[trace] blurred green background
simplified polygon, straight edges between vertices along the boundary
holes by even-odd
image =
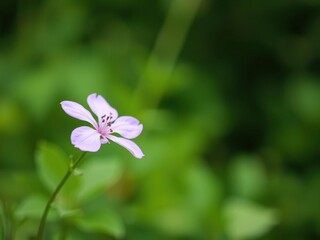
[[[144,125],[144,131],[135,141],[146,154],[142,160],[134,159],[126,150],[115,144],[104,145],[99,152],[89,154],[80,167],[81,175],[73,177],[53,207],[46,230],[46,239],[147,239],[320,239],[320,233],[320,24],[320,0],[223,1],[195,0],[118,1],[114,0],[58,0],[36,1],[1,0],[0,7],[0,197],[1,234],[4,239],[33,239],[46,200],[69,164],[69,154],[78,157],[81,153],[70,144],[70,132],[83,123],[68,116],[61,110],[60,101],[69,100],[79,102],[87,107],[86,98],[91,92],[100,94],[123,115],[135,115]]]

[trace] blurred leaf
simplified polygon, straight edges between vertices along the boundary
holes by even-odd
[[[213,175],[210,170],[200,163],[195,163],[197,164],[192,165],[183,172],[183,175],[187,190],[185,198],[186,198],[186,201],[190,201],[189,203],[195,211],[199,214],[206,214],[208,209],[212,206],[216,208],[218,207],[222,197],[222,187],[220,182]]]
[[[91,93],[98,91],[96,90],[102,88],[102,84],[106,79],[106,74],[108,74],[108,65],[106,65],[105,60],[101,58],[98,54],[94,54],[90,51],[78,51],[76,52],[65,52],[60,55],[57,64],[60,71],[59,80],[59,86],[69,93],[70,99],[78,99],[82,101],[84,97]]]
[[[15,232],[14,239],[34,239],[35,234],[37,229],[39,226],[39,220],[30,220],[26,219],[28,220],[23,221],[23,223],[19,225]],[[49,214],[49,217],[51,217],[51,214]]]
[[[265,191],[266,183],[266,175],[262,164],[259,158],[255,156],[247,155],[238,155],[231,164],[229,171],[229,174],[232,187],[235,193],[243,197],[256,197]]]
[[[42,190],[42,187],[40,182],[36,175],[31,171],[20,171],[16,170],[12,171],[6,171],[2,170],[4,171],[0,171],[0,196],[8,200],[14,200],[21,199],[27,195]]]
[[[45,208],[48,199],[42,196],[35,195],[31,195],[24,200],[19,204],[15,210],[15,216],[20,219],[29,218],[40,219],[42,215]],[[54,219],[57,217],[57,213],[51,209],[48,216],[49,219]]]
[[[230,199],[226,204],[224,208],[224,215],[226,219],[226,233],[233,239],[241,240],[242,239],[254,238],[258,238],[262,236],[270,230],[273,226],[277,224],[277,219],[275,210],[271,208],[263,207],[245,200],[237,199]]]
[[[6,99],[0,99],[0,133],[4,132],[5,133],[19,133],[25,130],[27,123],[25,118],[21,117],[21,110],[12,100]]]
[[[319,126],[320,118],[320,109],[319,105],[320,101],[320,86],[318,77],[308,76],[297,76],[294,80],[290,82],[287,88],[287,96],[289,103],[294,111],[299,115],[299,117],[309,123],[315,124]]]
[[[198,214],[191,206],[181,202],[177,204],[169,207],[167,207],[158,209],[154,212],[152,220],[156,227],[167,234],[174,236],[192,236],[198,233],[199,229],[201,228]]]
[[[93,208],[84,212],[82,216],[75,221],[76,225],[81,229],[87,232],[98,232],[102,233],[109,234],[117,238],[122,238],[125,233],[125,228],[122,220],[120,216],[114,211],[107,207],[105,201],[103,205],[99,204]]]
[[[19,84],[14,88],[16,89],[14,93],[22,102],[29,110],[32,114],[31,116],[35,117],[36,120],[42,120],[43,118],[48,112],[50,108],[49,107],[53,101],[55,94],[57,90],[57,85],[55,69],[50,66],[46,66],[45,68],[42,68],[25,73],[24,77],[24,81],[19,82]]]
[[[165,173],[158,169],[152,172],[148,178],[143,180],[139,185],[140,189],[140,199],[130,208],[133,219],[143,225],[149,225],[170,236],[195,236],[204,229],[204,220],[207,216],[210,210],[215,207],[217,208],[218,204],[221,199],[221,187],[219,182],[213,178],[209,170],[201,164],[197,162],[180,168],[178,173],[171,168],[171,175],[166,169]]]
[[[69,167],[70,160],[64,152],[57,146],[43,141],[39,143],[37,152],[36,153],[36,158],[37,170],[40,178],[44,184],[51,191],[56,188],[58,184],[66,173]],[[63,187],[61,192],[65,195],[72,195],[77,189],[78,184],[79,186],[79,181],[78,177],[71,176]]]
[[[312,140],[312,135],[316,132],[311,131],[311,132],[306,131],[304,127],[294,119],[288,119],[285,123],[281,125],[277,131],[273,131],[275,135],[271,135],[270,139],[276,146],[278,151],[281,151],[282,154],[288,156],[286,160],[289,161],[298,161],[305,162],[304,156],[311,150],[314,143]]]
[[[76,198],[81,202],[85,201],[97,194],[103,190],[113,185],[120,177],[123,171],[121,163],[118,159],[112,159],[114,158],[106,159],[95,159],[93,158],[83,164],[83,175],[79,178],[81,182],[79,189],[76,194]]]
[[[67,217],[71,217],[79,215],[80,211],[80,209],[69,209],[64,206],[61,204],[54,204],[54,206],[59,214],[60,217],[63,218]]]

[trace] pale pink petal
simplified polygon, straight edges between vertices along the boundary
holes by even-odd
[[[113,126],[122,125],[137,125],[139,124],[139,120],[133,117],[129,116],[122,116],[118,118],[113,124]]]
[[[111,113],[112,117],[112,120],[115,120],[118,116],[118,112],[108,104],[108,103],[102,96],[98,95],[95,93],[92,94],[87,97],[87,102],[93,112],[100,118],[104,115],[109,116]]]
[[[144,155],[141,150],[138,146],[138,145],[133,142],[130,140],[123,138],[110,135],[111,136],[108,136],[109,139],[122,146],[128,150],[134,157],[138,158],[142,158]]]
[[[105,144],[109,143],[108,139],[105,137],[103,137],[101,139],[100,138],[101,144]]]
[[[75,102],[69,101],[62,101],[61,104],[63,110],[70,116],[81,120],[86,121],[90,123],[96,128],[97,128],[97,124],[95,120],[92,116],[90,112],[87,110],[81,105]]]
[[[94,152],[98,151],[101,145],[100,134],[94,129],[90,127],[86,126],[82,126],[75,129],[73,131],[71,135],[71,141],[73,145],[83,151]]]
[[[113,132],[118,133],[122,136],[126,138],[131,139],[136,137],[139,136],[143,128],[143,124],[139,124],[139,122],[136,118],[128,116],[123,116],[116,119],[116,121],[112,124],[111,128]]]

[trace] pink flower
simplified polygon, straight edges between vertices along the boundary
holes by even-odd
[[[139,147],[133,141],[128,140],[139,136],[142,131],[143,127],[136,118],[129,116],[124,116],[118,117],[117,111],[109,105],[103,97],[94,93],[88,96],[87,103],[98,118],[98,123],[93,117],[91,113],[81,105],[75,102],[69,101],[62,101],[61,105],[64,111],[70,116],[90,123],[94,127],[82,126],[74,129],[71,134],[71,141],[73,145],[83,151],[94,152],[99,151],[101,144],[109,143],[109,139],[125,148],[133,154],[137,158],[142,158],[144,155]],[[114,136],[113,133],[117,133],[123,137]]]

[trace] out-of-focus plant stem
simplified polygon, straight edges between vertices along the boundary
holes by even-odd
[[[71,164],[68,170],[65,175],[60,182],[57,187],[52,194],[48,201],[44,211],[40,222],[37,236],[37,240],[42,240],[43,235],[44,231],[45,223],[51,206],[57,195],[64,185],[70,176],[74,171],[76,167],[86,154],[86,152],[83,152],[81,156],[75,161]]]
[[[176,0],[171,3],[168,14],[156,40],[155,45],[148,60],[144,74],[140,79],[134,96],[134,100],[137,100],[139,104],[148,105],[143,107],[155,108],[158,104],[166,90],[167,85],[179,55],[182,49],[190,27],[197,13],[202,0]],[[148,101],[144,101],[146,96],[148,97]]]

